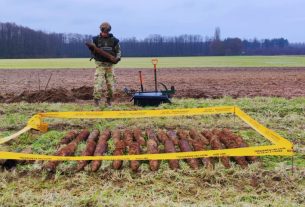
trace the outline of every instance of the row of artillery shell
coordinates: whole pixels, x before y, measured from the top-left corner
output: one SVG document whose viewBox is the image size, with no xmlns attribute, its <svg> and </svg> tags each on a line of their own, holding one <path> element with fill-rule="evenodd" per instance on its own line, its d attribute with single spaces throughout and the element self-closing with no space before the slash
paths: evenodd
<svg viewBox="0 0 305 207">
<path fill-rule="evenodd" d="M 95 129 L 90 133 L 86 128 L 80 132 L 71 131 L 66 134 L 59 143 L 61 148 L 54 155 L 63 156 L 69 156 L 73 155 L 77 149 L 77 145 L 81 142 L 86 140 L 86 147 L 81 154 L 84 156 L 101 156 L 105 154 L 120 155 L 128 154 L 132 155 L 141 154 L 171 153 L 178 152 L 183 152 L 209 150 L 216 150 L 221 149 L 247 147 L 247 143 L 239 136 L 228 129 L 219 129 L 207 130 L 200 132 L 194 129 L 188 130 L 160 130 L 146 129 L 144 133 L 140 128 L 135 129 L 115 130 L 111 131 L 107 129 L 101 132 Z M 191 158 L 185 160 L 192 169 L 198 169 L 201 165 L 210 170 L 214 168 L 215 160 L 212 158 L 201 158 L 199 159 Z M 102 160 L 96 160 L 91 162 L 89 161 L 79 161 L 76 170 L 79 171 L 84 170 L 87 165 L 91 164 L 91 171 L 96 171 L 101 167 Z M 247 167 L 249 162 L 255 162 L 257 157 L 233 157 L 232 159 L 243 168 Z M 50 171 L 54 172 L 60 161 L 49 161 L 44 164 L 44 168 Z M 160 160 L 149 160 L 149 167 L 151 171 L 158 171 L 160 164 Z M 133 160 L 128 163 L 133 172 L 137 172 L 142 162 L 138 160 Z M 181 168 L 178 160 L 168 160 L 169 167 L 174 170 Z M 231 167 L 230 157 L 219 157 L 221 163 L 227 168 Z M 121 169 L 124 161 L 116 160 L 112 162 L 112 169 Z M 108 143 L 111 138 L 114 145 L 114 150 L 108 153 Z"/>
</svg>

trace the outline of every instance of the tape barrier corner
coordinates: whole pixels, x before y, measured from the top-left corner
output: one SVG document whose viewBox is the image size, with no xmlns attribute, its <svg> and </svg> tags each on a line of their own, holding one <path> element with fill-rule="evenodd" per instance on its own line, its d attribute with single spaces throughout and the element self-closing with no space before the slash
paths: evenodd
<svg viewBox="0 0 305 207">
<path fill-rule="evenodd" d="M 42 124 L 38 125 L 37 129 L 38 127 L 37 131 L 38 130 L 42 132 L 47 132 L 48 130 L 48 124 L 46 123 L 40 123 Z"/>
<path fill-rule="evenodd" d="M 35 114 L 37 115 L 32 116 L 29 120 L 27 124 L 27 126 L 33 129 L 39 130 L 39 131 L 43 132 L 47 132 L 48 128 L 48 124 L 42 122 L 42 118 L 40 114 Z"/>
<path fill-rule="evenodd" d="M 234 106 L 234 112 L 237 116 L 238 115 L 243 112 L 239 106 Z"/>
<path fill-rule="evenodd" d="M 275 132 L 261 124 L 239 108 L 236 108 L 235 112 L 237 116 L 249 125 L 256 131 L 266 138 L 270 141 L 278 146 L 286 147 L 288 149 L 293 147 L 293 143 L 289 141 Z"/>
</svg>

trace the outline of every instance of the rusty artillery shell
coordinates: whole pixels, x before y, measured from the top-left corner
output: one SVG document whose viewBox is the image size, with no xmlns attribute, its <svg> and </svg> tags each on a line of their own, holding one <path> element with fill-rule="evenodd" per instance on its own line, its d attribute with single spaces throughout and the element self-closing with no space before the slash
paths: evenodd
<svg viewBox="0 0 305 207">
<path fill-rule="evenodd" d="M 88 130 L 89 129 L 85 129 L 81 131 L 75 139 L 76 140 L 71 141 L 74 142 L 76 142 L 78 145 L 81 141 L 85 141 L 88 137 L 90 133 Z"/>
<path fill-rule="evenodd" d="M 175 131 L 171 130 L 169 130 L 168 132 L 167 130 L 167 135 L 169 138 L 170 139 L 173 141 L 174 145 L 178 145 L 178 141 L 177 134 Z"/>
<path fill-rule="evenodd" d="M 166 139 L 164 144 L 165 152 L 167 153 L 175 153 L 176 151 L 174 143 L 171 139 L 167 139 L 167 141 Z M 169 165 L 172 170 L 175 170 L 180 168 L 179 164 L 179 160 L 168 160 Z"/>
<path fill-rule="evenodd" d="M 146 132 L 148 139 L 152 139 L 155 140 L 159 145 L 159 141 L 155 132 L 151 129 L 147 129 Z"/>
<path fill-rule="evenodd" d="M 133 142 L 134 138 L 133 140 L 133 132 L 131 130 L 127 129 L 124 131 L 124 138 L 125 144 L 126 146 L 130 146 Z"/>
<path fill-rule="evenodd" d="M 95 129 L 90 134 L 87 140 L 86 148 L 84 150 L 81 155 L 84 156 L 91 156 L 93 155 L 95 151 L 97 138 L 99 137 L 99 130 Z M 77 171 L 80 171 L 84 169 L 85 167 L 89 162 L 90 161 L 84 160 L 80 160 L 82 161 L 78 161 Z"/>
<path fill-rule="evenodd" d="M 86 140 L 90 133 L 89 132 L 87 129 L 83 129 L 74 140 L 67 145 L 59 149 L 55 154 L 57 156 L 70 156 L 74 154 L 77 148 L 78 144 L 82 141 Z M 56 170 L 56 168 L 60 162 L 61 161 L 48 161 L 44 166 L 44 168 L 50 172 L 55 172 Z"/>
<path fill-rule="evenodd" d="M 179 140 L 179 144 L 178 142 L 181 151 L 184 152 L 188 152 L 193 151 L 190 145 L 189 144 L 188 140 L 187 140 L 184 138 L 178 137 L 180 138 Z M 186 159 L 187 162 L 192 169 L 198 169 L 198 160 L 193 158 L 188 158 L 190 159 Z M 180 132 L 178 135 L 179 136 Z"/>
<path fill-rule="evenodd" d="M 114 130 L 112 134 L 112 137 L 114 141 L 115 149 L 113 153 L 113 155 L 123 155 L 125 150 L 125 144 L 124 140 L 121 139 L 122 137 L 121 131 L 119 130 Z M 117 170 L 121 168 L 123 163 L 123 161 L 121 160 L 114 160 L 112 163 L 112 167 Z"/>
<path fill-rule="evenodd" d="M 73 131 L 70 131 L 63 137 L 59 143 L 61 145 L 70 143 L 78 134 L 79 133 L 75 130 L 71 130 Z"/>
<path fill-rule="evenodd" d="M 103 131 L 103 132 L 100 136 L 97 144 L 96 147 L 94 154 L 94 156 L 101 156 L 105 153 L 106 153 L 108 148 L 108 144 L 107 142 L 110 138 L 111 134 L 110 130 L 107 129 Z M 91 170 L 94 172 L 96 172 L 100 167 L 102 163 L 102 160 L 95 160 L 93 161 L 92 162 L 92 166 Z"/>
<path fill-rule="evenodd" d="M 207 130 L 205 130 L 201 133 L 206 139 L 207 137 L 207 139 L 209 142 L 209 144 L 211 140 L 214 135 L 213 134 L 213 133 Z"/>
<path fill-rule="evenodd" d="M 235 141 L 240 148 L 249 147 L 249 146 L 243 139 L 243 138 L 235 134 L 228 129 L 224 128 L 226 129 L 223 129 L 223 133 L 230 136 L 234 137 Z M 250 162 L 255 162 L 257 161 L 257 157 L 255 156 L 247 156 L 246 159 Z"/>
<path fill-rule="evenodd" d="M 116 145 L 121 139 L 121 130 L 117 129 L 115 130 L 114 130 L 111 134 L 115 147 Z"/>
<path fill-rule="evenodd" d="M 148 139 L 147 144 L 147 153 L 150 154 L 155 154 L 159 153 L 158 145 L 156 141 L 153 139 Z M 152 171 L 156 171 L 158 170 L 160 165 L 160 161 L 156 160 L 149 160 L 149 164 L 151 172 Z"/>
<path fill-rule="evenodd" d="M 166 133 L 162 130 L 158 130 L 157 137 L 160 143 L 161 142 L 163 145 L 168 138 L 169 140 L 169 138 Z"/>
<path fill-rule="evenodd" d="M 207 139 L 196 130 L 195 129 L 191 129 L 189 132 L 189 134 L 191 138 L 192 139 L 196 140 L 200 140 L 202 141 L 204 145 L 208 145 L 209 143 L 208 139 Z"/>
<path fill-rule="evenodd" d="M 122 140 L 120 140 L 116 143 L 115 148 L 113 155 L 123 155 L 125 150 L 125 142 Z M 123 163 L 123 161 L 121 160 L 114 160 L 112 163 L 112 167 L 117 170 L 121 168 Z"/>
<path fill-rule="evenodd" d="M 213 150 L 217 150 L 224 149 L 224 148 L 217 135 L 214 135 L 214 134 L 210 136 L 209 132 L 208 134 L 207 132 L 206 137 L 209 137 L 210 141 L 211 147 Z M 225 168 L 229 168 L 231 167 L 230 162 L 230 161 L 229 157 L 225 156 L 221 156 L 223 157 L 220 157 L 220 160 L 225 167 Z"/>
<path fill-rule="evenodd" d="M 140 154 L 140 146 L 138 142 L 133 142 L 129 147 L 129 152 L 128 150 L 129 155 L 135 155 Z M 136 160 L 131 160 L 130 162 L 130 166 L 133 172 L 137 172 L 140 166 L 140 161 Z"/>
<path fill-rule="evenodd" d="M 180 139 L 184 139 L 188 140 L 189 139 L 189 135 L 187 131 L 183 130 L 181 130 L 181 129 L 177 131 L 178 138 Z"/>
<path fill-rule="evenodd" d="M 192 145 L 195 151 L 201 151 L 205 150 L 206 146 L 203 140 L 202 142 L 202 139 L 194 139 L 196 140 L 192 140 Z M 214 166 L 213 163 L 211 159 L 207 157 L 208 158 L 202 158 L 200 159 L 203 164 L 204 165 L 206 169 L 211 170 L 215 167 Z"/>
<path fill-rule="evenodd" d="M 218 136 L 220 141 L 227 147 L 225 148 L 237 148 L 239 147 L 235 141 L 234 137 L 228 134 L 223 133 L 223 131 L 215 131 L 215 134 L 216 132 Z M 246 168 L 248 166 L 248 162 L 247 162 L 245 157 L 241 156 L 233 156 L 234 160 L 243 168 Z"/>
<path fill-rule="evenodd" d="M 144 137 L 143 136 L 142 132 L 140 128 L 137 128 L 133 130 L 133 134 L 136 141 L 142 146 L 144 146 L 146 144 L 145 141 Z"/>
</svg>

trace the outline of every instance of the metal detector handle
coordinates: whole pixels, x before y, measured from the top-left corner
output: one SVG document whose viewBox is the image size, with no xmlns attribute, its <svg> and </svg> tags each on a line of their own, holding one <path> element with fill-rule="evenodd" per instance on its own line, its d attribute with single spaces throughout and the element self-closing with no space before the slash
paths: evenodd
<svg viewBox="0 0 305 207">
<path fill-rule="evenodd" d="M 141 88 L 141 92 L 145 91 L 144 90 L 143 86 L 143 82 L 142 71 L 139 71 L 139 75 Z"/>
<path fill-rule="evenodd" d="M 151 61 L 154 66 L 154 74 L 155 88 L 155 92 L 159 91 L 157 89 L 157 66 L 156 68 L 158 61 L 159 60 L 155 58 L 151 60 Z"/>
</svg>

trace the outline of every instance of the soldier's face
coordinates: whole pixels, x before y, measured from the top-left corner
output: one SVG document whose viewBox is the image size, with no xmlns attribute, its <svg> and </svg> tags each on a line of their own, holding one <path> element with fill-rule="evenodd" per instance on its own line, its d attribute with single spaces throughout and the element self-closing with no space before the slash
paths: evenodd
<svg viewBox="0 0 305 207">
<path fill-rule="evenodd" d="M 108 31 L 102 31 L 101 34 L 102 37 L 108 37 L 109 33 Z"/>
</svg>

